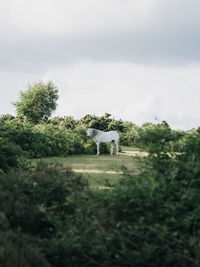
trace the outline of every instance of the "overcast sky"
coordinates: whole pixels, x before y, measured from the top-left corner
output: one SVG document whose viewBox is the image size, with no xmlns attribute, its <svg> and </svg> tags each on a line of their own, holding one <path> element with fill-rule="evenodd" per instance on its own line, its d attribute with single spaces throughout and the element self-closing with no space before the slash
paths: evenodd
<svg viewBox="0 0 200 267">
<path fill-rule="evenodd" d="M 19 100 L 19 92 L 26 90 L 29 83 L 52 80 L 58 86 L 60 98 L 58 102 L 59 106 L 53 115 L 68 116 L 79 118 L 87 114 L 102 115 L 107 112 L 117 119 L 129 120 L 139 125 L 148 121 L 155 122 L 155 116 L 161 121 L 166 120 L 173 128 L 185 130 L 200 126 L 200 0 L 75 0 L 0 0 L 0 114 L 10 113 L 15 115 L 15 109 L 11 102 Z"/>
</svg>

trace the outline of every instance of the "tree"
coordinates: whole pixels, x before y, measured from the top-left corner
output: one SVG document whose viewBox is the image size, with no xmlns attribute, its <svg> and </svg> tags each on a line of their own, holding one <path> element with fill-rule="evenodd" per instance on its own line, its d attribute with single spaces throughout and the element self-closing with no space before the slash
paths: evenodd
<svg viewBox="0 0 200 267">
<path fill-rule="evenodd" d="M 27 121 L 37 124 L 38 123 L 42 120 L 49 118 L 54 110 L 55 110 L 57 106 L 56 102 L 58 98 L 58 90 L 56 86 L 50 81 L 46 83 L 46 84 L 40 81 L 41 82 L 35 83 L 32 85 L 28 84 L 28 89 L 24 92 L 20 91 L 20 100 L 17 102 L 13 103 L 16 107 L 17 115 L 20 116 L 24 116 Z"/>
</svg>

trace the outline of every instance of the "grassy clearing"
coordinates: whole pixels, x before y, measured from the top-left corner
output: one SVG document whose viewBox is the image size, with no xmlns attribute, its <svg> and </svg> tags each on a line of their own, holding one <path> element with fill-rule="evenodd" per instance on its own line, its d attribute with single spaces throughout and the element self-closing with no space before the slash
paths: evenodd
<svg viewBox="0 0 200 267">
<path fill-rule="evenodd" d="M 102 155 L 98 156 L 94 155 L 71 155 L 67 157 L 54 157 L 42 159 L 46 162 L 50 163 L 55 163 L 61 165 L 65 168 L 69 166 L 76 172 L 82 173 L 83 177 L 87 179 L 89 183 L 91 188 L 96 189 L 104 189 L 109 188 L 108 184 L 112 185 L 118 182 L 122 174 L 122 166 L 124 166 L 132 173 L 137 173 L 139 170 L 139 166 L 137 156 L 146 156 L 140 152 L 138 148 L 134 147 L 130 147 L 122 146 L 122 152 L 118 156 L 114 155 L 113 156 L 107 155 Z"/>
</svg>

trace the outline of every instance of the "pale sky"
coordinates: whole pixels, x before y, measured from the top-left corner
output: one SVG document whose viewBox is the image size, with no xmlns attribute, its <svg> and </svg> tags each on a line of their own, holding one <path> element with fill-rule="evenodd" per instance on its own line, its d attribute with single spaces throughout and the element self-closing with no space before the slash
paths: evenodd
<svg viewBox="0 0 200 267">
<path fill-rule="evenodd" d="M 161 121 L 166 120 L 172 128 L 185 130 L 200 126 L 200 0 L 75 0 L 0 0 L 0 114 L 10 113 L 15 115 L 15 107 L 10 103 L 18 100 L 20 91 L 26 90 L 29 83 L 52 80 L 58 87 L 60 96 L 57 111 L 52 115 L 69 116 L 79 118 L 87 114 L 102 115 L 107 112 L 117 119 L 121 119 L 131 121 L 139 125 L 148 121 L 155 122 L 155 116 Z"/>
</svg>

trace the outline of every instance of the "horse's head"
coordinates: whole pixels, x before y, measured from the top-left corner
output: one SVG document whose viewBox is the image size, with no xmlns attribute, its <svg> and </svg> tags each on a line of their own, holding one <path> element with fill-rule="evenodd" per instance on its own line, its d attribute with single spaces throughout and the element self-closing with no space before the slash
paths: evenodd
<svg viewBox="0 0 200 267">
<path fill-rule="evenodd" d="M 88 128 L 87 133 L 87 137 L 91 137 L 93 133 L 93 129 L 92 128 Z"/>
<path fill-rule="evenodd" d="M 87 133 L 87 137 L 93 137 L 97 134 L 97 130 L 96 130 L 92 128 L 88 128 Z"/>
</svg>

